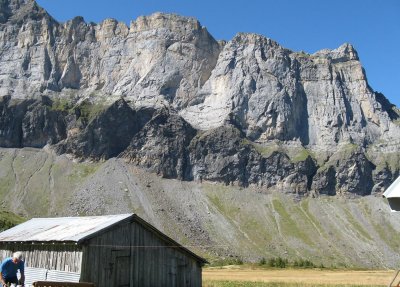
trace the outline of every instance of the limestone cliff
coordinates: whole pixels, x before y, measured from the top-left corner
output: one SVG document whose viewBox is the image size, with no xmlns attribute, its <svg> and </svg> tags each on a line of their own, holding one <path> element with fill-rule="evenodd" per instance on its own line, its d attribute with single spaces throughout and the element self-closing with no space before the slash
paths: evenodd
<svg viewBox="0 0 400 287">
<path fill-rule="evenodd" d="M 323 50 L 311 55 L 286 49 L 272 40 L 260 35 L 240 33 L 228 42 L 216 41 L 196 19 L 159 13 L 137 19 L 128 25 L 109 18 L 98 24 L 86 23 L 83 18 L 77 17 L 65 23 L 58 23 L 32 0 L 0 0 L 0 147 L 43 147 L 48 145 L 58 153 L 67 153 L 83 159 L 105 160 L 118 155 L 133 164 L 165 177 L 199 181 L 206 180 L 243 185 L 273 186 L 285 192 L 301 194 L 342 194 L 353 193 L 364 195 L 381 191 L 399 172 L 399 110 L 370 87 L 356 51 L 349 43 L 332 50 Z"/>
</svg>

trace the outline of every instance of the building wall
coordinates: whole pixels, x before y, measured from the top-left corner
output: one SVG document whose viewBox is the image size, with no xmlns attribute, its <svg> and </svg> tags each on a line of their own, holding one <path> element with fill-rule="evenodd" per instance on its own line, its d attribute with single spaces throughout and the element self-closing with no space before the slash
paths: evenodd
<svg viewBox="0 0 400 287">
<path fill-rule="evenodd" d="M 131 269 L 134 286 L 141 286 L 145 287 L 158 286 L 174 286 L 178 287 L 189 286 L 201 286 L 201 266 L 196 260 L 175 246 L 168 246 L 160 237 L 144 228 L 139 224 L 134 222 L 131 229 L 133 238 L 132 257 L 133 263 Z"/>
<path fill-rule="evenodd" d="M 73 244 L 43 244 L 39 243 L 35 244 L 29 243 L 0 243 L 0 260 L 11 257 L 13 252 L 17 251 L 21 251 L 25 260 L 25 266 L 30 267 L 43 268 L 52 270 L 56 270 L 72 272 L 81 272 L 82 251 L 80 246 Z"/>
<path fill-rule="evenodd" d="M 114 259 L 116 253 L 121 252 L 126 252 L 130 255 L 131 236 L 130 231 L 130 222 L 121 223 L 105 232 L 99 235 L 94 237 L 87 242 L 83 244 L 83 251 L 82 266 L 81 281 L 90 282 L 95 283 L 96 287 L 112 287 L 114 283 L 110 281 L 116 272 L 125 272 L 126 269 L 129 269 L 129 262 L 126 268 L 122 267 L 122 270 L 116 270 Z"/>
<path fill-rule="evenodd" d="M 201 266 L 196 260 L 175 246 L 171 246 L 158 235 L 136 222 L 126 223 L 117 225 L 117 226 L 102 234 L 91 239 L 84 247 L 83 251 L 81 280 L 95 283 L 96 287 L 134 287 L 138 286 L 143 287 L 163 286 L 176 287 L 201 287 Z"/>
</svg>

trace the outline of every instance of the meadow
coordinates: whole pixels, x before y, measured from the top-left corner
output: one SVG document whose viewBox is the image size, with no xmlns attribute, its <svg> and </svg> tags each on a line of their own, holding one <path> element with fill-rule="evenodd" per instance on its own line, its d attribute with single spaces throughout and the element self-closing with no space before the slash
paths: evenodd
<svg viewBox="0 0 400 287">
<path fill-rule="evenodd" d="M 392 280 L 395 273 L 393 270 L 338 270 L 316 269 L 269 269 L 245 267 L 226 266 L 228 267 L 210 268 L 203 269 L 203 287 L 262 287 L 266 286 L 275 287 L 358 287 L 364 286 L 375 287 L 380 287 L 387 286 Z"/>
</svg>

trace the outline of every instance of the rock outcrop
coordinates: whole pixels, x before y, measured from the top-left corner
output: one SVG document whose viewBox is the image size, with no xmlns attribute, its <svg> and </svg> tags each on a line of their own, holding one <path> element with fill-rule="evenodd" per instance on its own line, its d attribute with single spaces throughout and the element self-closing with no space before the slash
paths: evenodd
<svg viewBox="0 0 400 287">
<path fill-rule="evenodd" d="M 51 105 L 51 100 L 45 96 L 39 99 L 16 100 L 12 100 L 10 96 L 5 96 L 0 99 L 0 146 L 5 147 L 23 147 L 25 146 L 41 148 L 48 144 L 55 144 L 66 137 L 66 124 L 64 114 L 52 110 Z"/>
<path fill-rule="evenodd" d="M 381 191 L 399 174 L 399 164 L 390 159 L 399 157 L 400 140 L 399 111 L 383 95 L 370 88 L 356 51 L 349 43 L 332 50 L 322 50 L 311 55 L 286 49 L 272 40 L 260 35 L 239 33 L 229 42 L 216 41 L 196 19 L 159 13 L 133 20 L 129 26 L 112 19 L 105 20 L 99 24 L 86 23 L 81 16 L 64 23 L 58 23 L 32 0 L 0 0 L 0 147 L 52 147 L 57 153 L 68 153 L 82 159 L 106 160 L 117 155 L 134 164 L 164 177 L 198 181 L 207 180 L 241 185 L 274 186 L 286 192 L 301 194 L 356 194 L 363 195 Z"/>
<path fill-rule="evenodd" d="M 97 114 L 93 114 L 94 105 L 86 102 L 81 103 L 75 110 L 75 114 L 70 121 L 68 138 L 57 144 L 57 149 L 58 153 L 70 153 L 80 157 L 90 157 L 96 159 L 107 159 L 116 156 L 127 148 L 131 139 L 141 128 L 141 122 L 138 117 L 144 118 L 141 112 L 135 112 L 122 98 L 108 107 L 97 107 Z"/>
<path fill-rule="evenodd" d="M 170 110 L 165 109 L 156 112 L 154 116 L 132 140 L 126 150 L 121 156 L 128 159 L 132 163 L 148 170 L 151 172 L 155 172 L 166 178 L 177 178 L 183 180 L 188 179 L 189 161 L 188 147 L 192 138 L 195 136 L 196 132 L 189 124 L 176 114 L 170 114 Z"/>
</svg>

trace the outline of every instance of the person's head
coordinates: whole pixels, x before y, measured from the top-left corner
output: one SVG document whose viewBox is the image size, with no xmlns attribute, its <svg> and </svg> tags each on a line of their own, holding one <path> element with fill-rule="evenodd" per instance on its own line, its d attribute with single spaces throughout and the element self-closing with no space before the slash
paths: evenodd
<svg viewBox="0 0 400 287">
<path fill-rule="evenodd" d="M 22 259 L 22 253 L 18 251 L 14 253 L 13 252 L 12 260 L 15 264 L 19 263 Z"/>
</svg>

